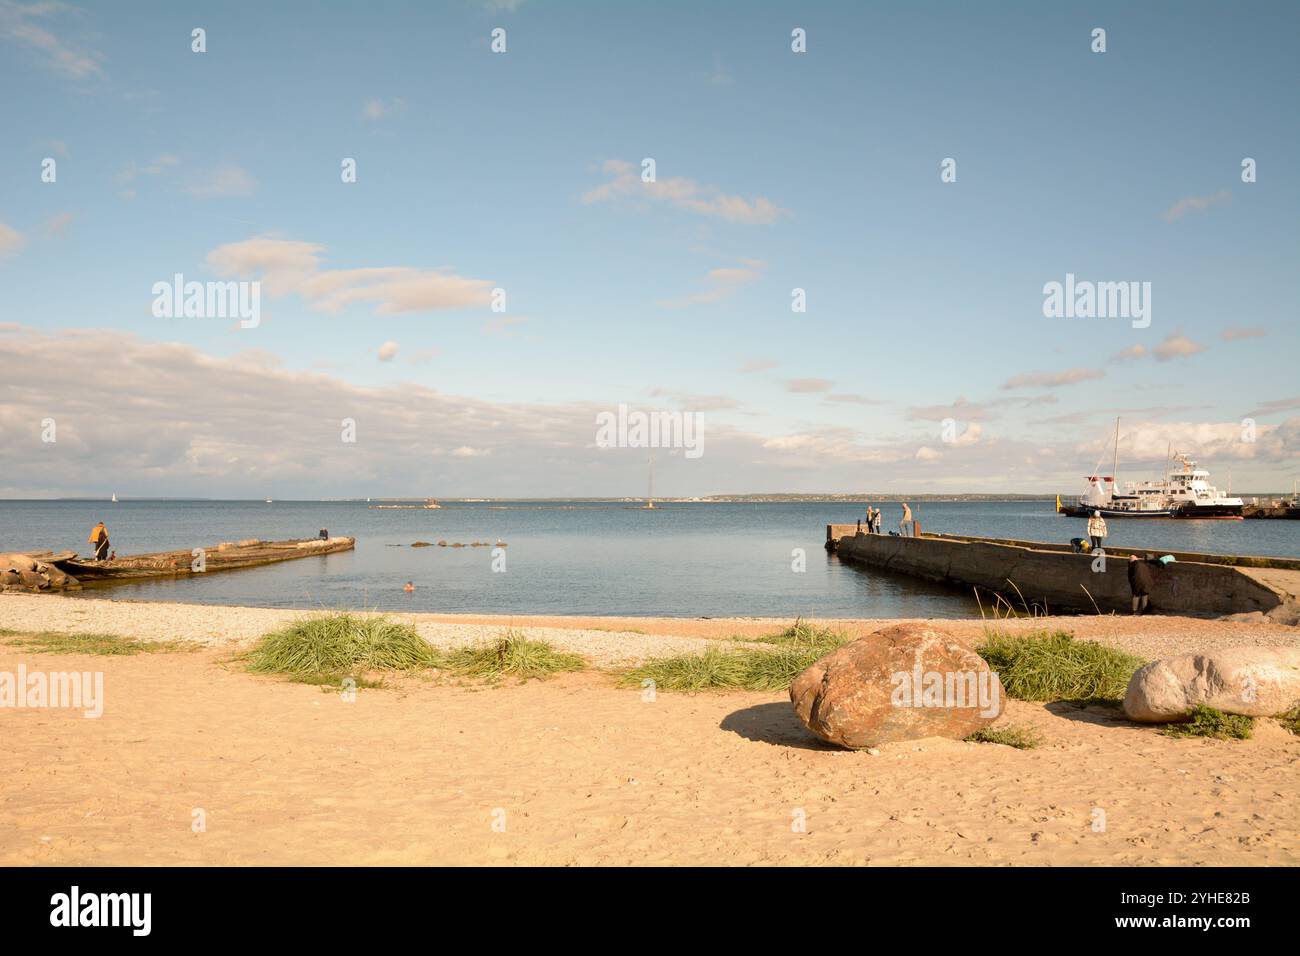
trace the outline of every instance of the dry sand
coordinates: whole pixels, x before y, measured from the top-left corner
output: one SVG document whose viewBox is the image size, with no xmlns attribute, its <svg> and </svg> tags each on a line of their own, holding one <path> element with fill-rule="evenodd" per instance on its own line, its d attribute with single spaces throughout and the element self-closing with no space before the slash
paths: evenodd
<svg viewBox="0 0 1300 956">
<path fill-rule="evenodd" d="M 0 642 L 0 669 L 102 670 L 107 704 L 99 720 L 55 709 L 0 710 L 0 864 L 818 864 L 1294 864 L 1300 860 L 1300 739 L 1263 720 L 1249 741 L 1175 740 L 1123 721 L 1109 709 L 1010 702 L 1003 722 L 1037 728 L 1046 743 L 1031 751 L 934 739 L 883 747 L 878 756 L 826 748 L 805 733 L 780 692 L 659 693 L 653 701 L 597 672 L 488 688 L 403 678 L 347 702 L 335 691 L 246 674 L 229 659 L 239 646 L 299 612 L 9 595 L 0 597 L 0 629 L 102 631 L 149 639 L 197 638 L 199 652 L 116 657 L 34 654 Z M 788 622 L 654 619 L 504 618 L 404 615 L 440 645 L 484 639 L 509 622 L 602 664 L 688 650 L 719 637 L 760 634 Z M 1149 657 L 1234 644 L 1300 644 L 1300 630 L 1275 625 L 1176 618 L 1080 617 L 1051 622 Z M 940 622 L 972 638 L 981 622 Z M 863 633 L 892 622 L 876 620 L 843 625 Z M 206 831 L 193 832 L 195 810 L 205 814 Z"/>
</svg>

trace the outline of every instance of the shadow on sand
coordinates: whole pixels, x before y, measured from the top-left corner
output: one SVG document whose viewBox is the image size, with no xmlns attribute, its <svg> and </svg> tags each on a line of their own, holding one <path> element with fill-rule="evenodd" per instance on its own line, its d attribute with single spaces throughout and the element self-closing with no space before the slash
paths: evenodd
<svg viewBox="0 0 1300 956">
<path fill-rule="evenodd" d="M 1139 726 L 1126 719 L 1122 710 L 1118 705 L 1088 700 L 1071 700 L 1045 703 L 1044 707 L 1049 713 L 1062 718 L 1103 726 L 1121 725 L 1131 727 Z"/>
<path fill-rule="evenodd" d="M 729 714 L 720 722 L 720 728 L 750 740 L 807 750 L 830 751 L 842 749 L 817 738 L 806 729 L 795 715 L 789 703 L 782 702 L 755 705 Z"/>
</svg>

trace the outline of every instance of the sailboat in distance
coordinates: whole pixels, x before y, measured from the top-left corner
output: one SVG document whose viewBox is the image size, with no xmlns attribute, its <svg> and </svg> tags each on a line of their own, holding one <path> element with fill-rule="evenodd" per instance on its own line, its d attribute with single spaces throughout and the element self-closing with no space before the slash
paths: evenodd
<svg viewBox="0 0 1300 956">
<path fill-rule="evenodd" d="M 654 510 L 655 508 L 653 497 L 653 471 L 654 459 L 651 455 L 648 459 L 649 473 L 649 480 L 648 487 L 647 502 L 643 510 Z"/>
</svg>

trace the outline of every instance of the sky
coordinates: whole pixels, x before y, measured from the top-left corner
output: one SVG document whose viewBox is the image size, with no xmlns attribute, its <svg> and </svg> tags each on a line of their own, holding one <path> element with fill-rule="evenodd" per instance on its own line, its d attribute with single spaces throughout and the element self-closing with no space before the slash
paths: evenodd
<svg viewBox="0 0 1300 956">
<path fill-rule="evenodd" d="M 1120 479 L 1157 477 L 1170 449 L 1191 454 L 1237 492 L 1288 491 L 1300 473 L 1300 182 L 1300 3 L 599 3 L 534 0 L 428 3 L 0 3 L 0 496 L 616 496 L 644 494 L 651 454 L 659 496 L 787 492 L 1078 493 L 1110 449 L 1118 416 Z M 259 322 L 156 314 L 154 285 L 184 280 L 258 282 Z M 620 408 L 696 415 L 701 449 L 601 447 L 596 421 Z M 1045 316 L 1045 285 L 1067 278 L 1149 288 L 1147 318 Z"/>
</svg>

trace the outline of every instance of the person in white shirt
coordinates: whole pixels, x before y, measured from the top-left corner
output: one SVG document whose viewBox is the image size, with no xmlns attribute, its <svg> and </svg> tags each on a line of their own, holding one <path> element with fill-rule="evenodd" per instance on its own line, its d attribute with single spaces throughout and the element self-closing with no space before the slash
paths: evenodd
<svg viewBox="0 0 1300 956">
<path fill-rule="evenodd" d="M 1107 536 L 1107 529 L 1106 524 L 1099 511 L 1094 511 L 1088 521 L 1087 526 L 1087 532 L 1090 538 L 1093 552 L 1102 548 L 1103 539 Z"/>
</svg>

